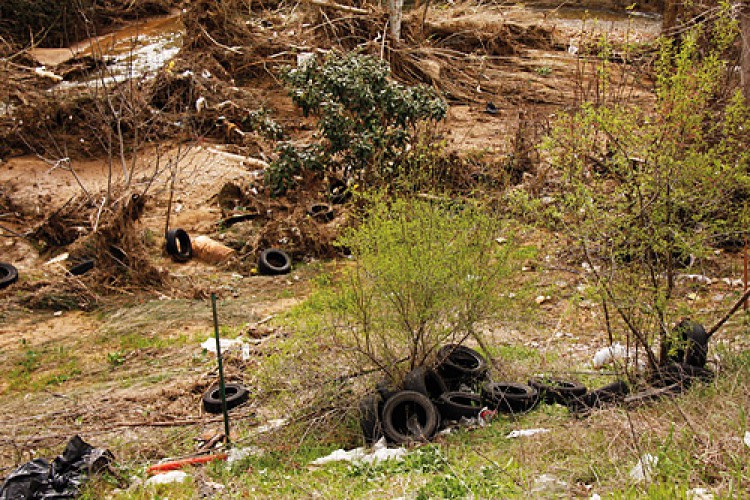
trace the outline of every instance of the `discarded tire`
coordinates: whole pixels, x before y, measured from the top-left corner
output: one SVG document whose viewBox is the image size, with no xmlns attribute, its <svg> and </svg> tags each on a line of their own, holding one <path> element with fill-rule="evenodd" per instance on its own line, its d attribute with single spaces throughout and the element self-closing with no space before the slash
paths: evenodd
<svg viewBox="0 0 750 500">
<path fill-rule="evenodd" d="M 247 389 L 240 384 L 234 383 L 227 383 L 225 386 L 225 394 L 227 411 L 232 409 L 246 402 L 249 398 L 249 393 Z M 222 413 L 222 404 L 220 386 L 214 386 L 203 394 L 203 405 L 206 412 L 211 413 Z"/>
<path fill-rule="evenodd" d="M 361 401 L 359 406 L 360 414 L 360 424 L 366 444 L 371 444 L 382 438 L 382 426 L 380 416 L 382 411 L 383 401 L 380 395 L 376 393 L 365 396 Z"/>
<path fill-rule="evenodd" d="M 626 396 L 631 392 L 627 383 L 621 380 L 618 380 L 612 383 L 595 390 L 589 392 L 583 396 L 568 402 L 569 409 L 574 412 L 584 412 L 593 409 L 598 408 L 624 400 Z"/>
<path fill-rule="evenodd" d="M 171 256 L 173 261 L 178 262 L 188 262 L 192 257 L 192 248 L 190 238 L 187 232 L 183 229 L 177 228 L 168 231 L 166 235 L 166 252 Z"/>
<path fill-rule="evenodd" d="M 437 403 L 442 419 L 459 421 L 462 418 L 476 418 L 479 414 L 483 406 L 482 399 L 479 394 L 453 391 L 443 393 Z"/>
<path fill-rule="evenodd" d="M 481 393 L 482 403 L 491 409 L 497 410 L 504 413 L 523 413 L 532 409 L 538 403 L 538 394 L 537 390 L 528 385 L 516 383 L 500 382 L 488 382 L 483 385 Z"/>
<path fill-rule="evenodd" d="M 449 344 L 444 346 L 438 351 L 437 356 L 438 363 L 437 370 L 451 389 L 457 387 L 462 383 L 471 383 L 486 377 L 487 373 L 487 363 L 480 353 L 466 346 L 455 344 Z"/>
<path fill-rule="evenodd" d="M 376 384 L 376 390 L 382 399 L 383 402 L 387 401 L 390 397 L 399 392 L 399 390 L 393 383 L 390 379 L 387 378 L 380 381 Z"/>
<path fill-rule="evenodd" d="M 347 185 L 343 180 L 337 179 L 333 179 L 330 183 L 328 188 L 330 201 L 334 204 L 342 204 L 348 201 L 351 197 L 351 193 Z"/>
<path fill-rule="evenodd" d="M 322 222 L 328 222 L 334 219 L 335 213 L 332 207 L 325 203 L 316 203 L 311 205 L 308 209 L 308 214 L 315 219 Z"/>
<path fill-rule="evenodd" d="M 18 279 L 18 271 L 12 264 L 0 262 L 0 289 L 5 288 L 16 282 Z"/>
<path fill-rule="evenodd" d="M 677 345 L 670 357 L 671 360 L 677 363 L 686 363 L 698 367 L 704 367 L 707 359 L 708 345 L 709 338 L 705 329 L 702 325 L 689 319 L 684 319 L 674 329 Z M 667 350 L 671 350 L 669 345 Z"/>
<path fill-rule="evenodd" d="M 91 270 L 95 267 L 96 259 L 92 258 L 88 258 L 73 266 L 68 269 L 69 273 L 74 276 L 79 276 L 84 274 Z"/>
<path fill-rule="evenodd" d="M 672 363 L 660 367 L 648 377 L 648 382 L 655 387 L 664 387 L 677 384 L 683 389 L 689 387 L 694 381 L 699 380 L 706 382 L 710 382 L 713 378 L 713 372 L 705 368 L 685 363 Z"/>
<path fill-rule="evenodd" d="M 398 444 L 428 441 L 435 433 L 439 426 L 440 417 L 434 404 L 423 394 L 413 391 L 402 391 L 392 396 L 384 405 L 381 417 L 384 434 L 391 442 Z"/>
<path fill-rule="evenodd" d="M 445 382 L 442 378 L 435 370 L 422 366 L 414 369 L 405 376 L 403 386 L 405 390 L 418 392 L 434 400 L 438 399 L 449 390 Z"/>
<path fill-rule="evenodd" d="M 291 268 L 291 260 L 288 254 L 282 250 L 274 248 L 269 248 L 260 253 L 258 264 L 258 273 L 266 275 L 278 275 L 290 273 Z"/>
<path fill-rule="evenodd" d="M 534 377 L 529 380 L 529 385 L 537 390 L 539 399 L 548 404 L 559 404 L 564 405 L 570 401 L 583 396 L 587 392 L 587 388 L 583 385 L 575 381 L 565 380 L 552 377 Z"/>
</svg>

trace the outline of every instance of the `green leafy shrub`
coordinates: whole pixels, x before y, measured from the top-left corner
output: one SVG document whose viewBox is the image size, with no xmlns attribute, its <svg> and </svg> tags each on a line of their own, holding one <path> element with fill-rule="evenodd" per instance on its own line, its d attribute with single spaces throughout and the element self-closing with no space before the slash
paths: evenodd
<svg viewBox="0 0 750 500">
<path fill-rule="evenodd" d="M 686 33 L 678 50 L 666 41 L 662 45 L 657 72 L 656 102 L 652 110 L 637 105 L 584 103 L 578 111 L 563 115 L 557 120 L 545 145 L 555 166 L 562 171 L 564 180 L 560 194 L 565 227 L 578 243 L 611 316 L 607 316 L 607 328 L 617 319 L 627 332 L 627 341 L 653 364 L 664 361 L 670 323 L 676 318 L 675 283 L 677 274 L 695 256 L 706 255 L 717 236 L 741 229 L 750 183 L 747 144 L 750 131 L 750 115 L 740 93 L 718 101 L 729 65 L 723 56 L 737 37 L 736 25 L 726 9 L 711 30 L 712 44 L 699 50 L 700 27 Z M 659 360 L 651 349 L 660 344 Z"/>
<path fill-rule="evenodd" d="M 351 250 L 356 260 L 328 304 L 337 341 L 346 351 L 355 353 L 358 362 L 382 369 L 392 380 L 399 380 L 407 370 L 428 363 L 442 344 L 449 342 L 461 342 L 471 335 L 478 339 L 475 329 L 477 323 L 494 315 L 497 310 L 498 287 L 508 272 L 509 244 L 500 245 L 496 242 L 501 230 L 498 220 L 473 203 L 400 198 L 391 201 L 375 199 L 361 224 L 343 235 L 338 243 Z"/>
<path fill-rule="evenodd" d="M 305 170 L 335 172 L 348 176 L 355 174 L 365 181 L 372 181 L 376 178 L 392 179 L 399 160 L 415 139 L 420 122 L 442 120 L 446 115 L 447 105 L 433 90 L 422 86 L 407 87 L 391 80 L 388 64 L 377 58 L 352 53 L 345 55 L 331 53 L 321 65 L 314 59 L 293 69 L 287 68 L 282 76 L 294 101 L 306 115 L 318 117 L 318 130 L 322 140 L 319 145 L 298 148 L 287 143 L 281 147 L 279 158 L 271 165 L 268 182 L 273 193 L 282 194 L 293 184 L 293 177 Z"/>
</svg>

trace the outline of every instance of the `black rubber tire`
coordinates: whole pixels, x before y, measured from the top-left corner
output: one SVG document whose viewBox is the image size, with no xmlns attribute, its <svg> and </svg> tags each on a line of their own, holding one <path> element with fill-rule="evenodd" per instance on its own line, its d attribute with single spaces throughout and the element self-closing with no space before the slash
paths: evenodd
<svg viewBox="0 0 750 500">
<path fill-rule="evenodd" d="M 626 382 L 622 380 L 618 380 L 597 389 L 589 392 L 583 396 L 575 399 L 568 402 L 569 409 L 573 412 L 583 412 L 619 402 L 623 401 L 630 392 L 630 388 Z"/>
<path fill-rule="evenodd" d="M 579 398 L 586 394 L 588 388 L 576 381 L 560 379 L 553 377 L 532 377 L 527 384 L 537 390 L 540 400 L 548 404 L 559 404 L 564 405 L 569 401 Z"/>
<path fill-rule="evenodd" d="M 225 388 L 226 406 L 228 411 L 248 401 L 249 397 L 249 392 L 243 385 L 236 383 L 226 383 Z M 218 414 L 222 413 L 222 404 L 220 386 L 217 385 L 212 387 L 204 393 L 202 398 L 204 410 L 208 413 Z"/>
<path fill-rule="evenodd" d="M 675 326 L 673 333 L 674 337 L 678 339 L 679 345 L 677 349 L 671 354 L 669 359 L 676 363 L 686 363 L 698 367 L 703 368 L 707 362 L 708 344 L 709 338 L 705 329 L 702 325 L 689 319 L 685 319 Z"/>
<path fill-rule="evenodd" d="M 443 393 L 448 392 L 448 388 L 445 382 L 442 378 L 436 371 L 425 366 L 421 366 L 414 369 L 407 373 L 404 379 L 403 388 L 408 391 L 414 391 L 423 394 L 433 400 L 439 399 Z"/>
<path fill-rule="evenodd" d="M 462 383 L 469 384 L 486 378 L 488 371 L 487 363 L 483 356 L 475 350 L 465 346 L 456 344 L 448 344 L 440 348 L 437 354 L 437 371 L 443 378 L 449 387 L 454 388 L 459 387 Z"/>
<path fill-rule="evenodd" d="M 414 391 L 401 391 L 394 395 L 384 404 L 381 417 L 384 434 L 390 442 L 397 444 L 427 441 L 433 437 L 440 424 L 440 418 L 437 408 L 425 395 Z"/>
<path fill-rule="evenodd" d="M 265 275 L 280 275 L 289 273 L 291 270 L 291 259 L 287 253 L 282 250 L 274 248 L 270 248 L 262 251 L 258 260 L 258 273 Z"/>
<path fill-rule="evenodd" d="M 8 263 L 0 262 L 0 289 L 5 288 L 18 281 L 18 272 L 15 266 Z"/>
<path fill-rule="evenodd" d="M 319 221 L 324 222 L 329 222 L 334 219 L 335 213 L 333 209 L 329 204 L 325 203 L 315 203 L 310 205 L 308 209 L 308 214 L 313 218 Z"/>
<path fill-rule="evenodd" d="M 685 363 L 671 363 L 667 365 L 659 367 L 658 370 L 650 374 L 648 378 L 648 382 L 655 387 L 665 387 L 675 384 L 679 384 L 683 389 L 689 387 L 694 381 L 699 380 L 706 382 L 710 382 L 714 376 L 713 372 L 705 368 Z"/>
<path fill-rule="evenodd" d="M 535 407 L 539 400 L 539 396 L 537 390 L 528 385 L 516 383 L 504 382 L 488 382 L 483 385 L 481 393 L 483 404 L 491 409 L 504 413 L 519 414 L 529 411 Z"/>
<path fill-rule="evenodd" d="M 360 424 L 365 442 L 367 444 L 372 444 L 378 441 L 383 435 L 381 419 L 380 417 L 382 412 L 383 401 L 379 393 L 373 393 L 365 396 L 360 402 L 359 408 L 360 414 Z"/>
<path fill-rule="evenodd" d="M 458 421 L 463 417 L 468 419 L 477 418 L 484 405 L 480 394 L 454 391 L 443 393 L 437 402 L 437 406 L 443 419 Z"/>
<path fill-rule="evenodd" d="M 88 258 L 83 260 L 79 263 L 69 268 L 68 271 L 71 275 L 75 276 L 79 276 L 84 274 L 91 270 L 95 267 L 96 262 L 96 258 Z"/>
<path fill-rule="evenodd" d="M 332 179 L 329 184 L 328 192 L 331 203 L 336 204 L 342 204 L 347 202 L 351 197 L 351 192 L 349 189 L 347 184 L 343 180 L 337 179 Z"/>
<path fill-rule="evenodd" d="M 399 390 L 390 379 L 387 378 L 380 381 L 376 384 L 376 390 L 382 399 L 383 402 L 386 402 L 391 397 L 395 394 L 399 392 Z"/>
<path fill-rule="evenodd" d="M 193 254 L 190 237 L 186 231 L 180 228 L 168 230 L 166 237 L 166 250 L 168 255 L 170 255 L 173 261 L 182 263 L 190 260 Z"/>
</svg>

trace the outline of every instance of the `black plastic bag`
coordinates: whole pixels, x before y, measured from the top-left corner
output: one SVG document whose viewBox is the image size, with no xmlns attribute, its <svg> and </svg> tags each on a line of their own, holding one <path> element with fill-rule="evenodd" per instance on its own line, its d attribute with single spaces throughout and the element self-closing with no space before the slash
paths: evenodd
<svg viewBox="0 0 750 500">
<path fill-rule="evenodd" d="M 80 488 L 87 478 L 88 474 L 98 472 L 108 467 L 115 457 L 108 450 L 95 448 L 85 442 L 78 436 L 74 436 L 68 443 L 64 452 L 50 463 L 46 459 L 38 458 L 24 464 L 9 475 L 0 489 L 0 500 L 53 499 L 66 499 L 75 498 L 79 493 Z"/>
</svg>

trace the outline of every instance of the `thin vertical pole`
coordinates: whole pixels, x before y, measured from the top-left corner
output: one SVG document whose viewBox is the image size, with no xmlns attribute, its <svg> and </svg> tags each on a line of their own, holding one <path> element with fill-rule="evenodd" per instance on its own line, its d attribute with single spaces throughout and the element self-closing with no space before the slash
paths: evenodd
<svg viewBox="0 0 750 500">
<path fill-rule="evenodd" d="M 743 293 L 748 291 L 748 238 L 746 233 L 744 239 L 743 261 L 744 265 L 743 282 Z M 748 309 L 748 299 L 746 299 L 743 304 L 743 309 L 746 313 Z"/>
<path fill-rule="evenodd" d="M 229 419 L 226 401 L 226 395 L 224 374 L 220 343 L 219 329 L 216 302 L 216 296 L 214 292 L 211 295 L 213 318 L 216 343 L 216 348 L 220 382 L 220 392 L 224 422 L 226 440 L 227 446 L 231 445 Z"/>
</svg>

